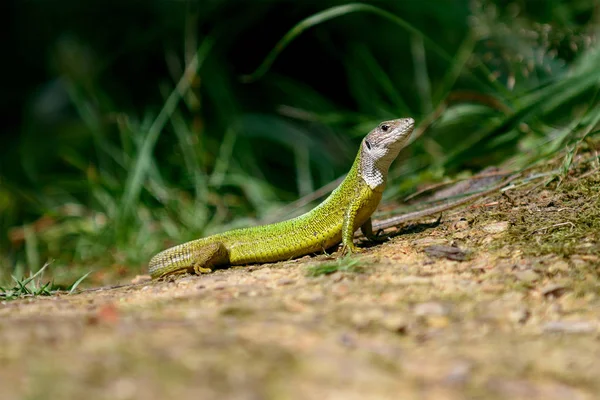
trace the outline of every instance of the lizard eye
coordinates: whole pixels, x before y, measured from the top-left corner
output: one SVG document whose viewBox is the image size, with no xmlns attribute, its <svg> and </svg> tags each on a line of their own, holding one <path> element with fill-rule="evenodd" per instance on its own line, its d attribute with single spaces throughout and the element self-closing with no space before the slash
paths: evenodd
<svg viewBox="0 0 600 400">
<path fill-rule="evenodd" d="M 389 128 L 389 125 L 383 124 L 385 125 L 381 125 L 381 127 L 380 127 L 382 131 L 387 132 Z"/>
<path fill-rule="evenodd" d="M 370 151 L 371 149 L 371 145 L 369 141 L 367 140 L 365 140 L 365 144 Z"/>
</svg>

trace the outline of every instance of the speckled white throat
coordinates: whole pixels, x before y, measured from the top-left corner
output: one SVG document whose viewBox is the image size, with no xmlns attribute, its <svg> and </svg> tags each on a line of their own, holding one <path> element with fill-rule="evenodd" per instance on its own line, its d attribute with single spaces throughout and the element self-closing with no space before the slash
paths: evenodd
<svg viewBox="0 0 600 400">
<path fill-rule="evenodd" d="M 396 158 L 401 150 L 406 144 L 414 128 L 414 120 L 411 118 L 400 119 L 382 122 L 367 135 L 362 141 L 360 153 L 361 160 L 360 169 L 360 174 L 370 188 L 375 191 L 383 191 L 387 181 L 388 170 L 391 164 Z"/>
</svg>

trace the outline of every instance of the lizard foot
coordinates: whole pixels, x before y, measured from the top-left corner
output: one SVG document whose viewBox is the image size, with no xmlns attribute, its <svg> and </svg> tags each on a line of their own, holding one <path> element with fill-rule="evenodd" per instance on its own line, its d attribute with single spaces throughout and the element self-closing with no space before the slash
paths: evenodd
<svg viewBox="0 0 600 400">
<path fill-rule="evenodd" d="M 391 234 L 385 234 L 383 233 L 383 229 L 380 229 L 376 234 L 369 237 L 367 239 L 372 242 L 377 243 L 383 243 L 390 240 L 391 238 Z"/>
<path fill-rule="evenodd" d="M 209 267 L 203 267 L 199 265 L 195 265 L 193 268 L 195 273 L 198 275 L 203 274 L 207 274 L 213 272 L 213 270 Z"/>
<path fill-rule="evenodd" d="M 357 247 L 353 244 L 349 245 L 343 244 L 342 248 L 340 252 L 340 257 L 346 256 L 347 255 L 361 253 L 363 250 Z"/>
</svg>

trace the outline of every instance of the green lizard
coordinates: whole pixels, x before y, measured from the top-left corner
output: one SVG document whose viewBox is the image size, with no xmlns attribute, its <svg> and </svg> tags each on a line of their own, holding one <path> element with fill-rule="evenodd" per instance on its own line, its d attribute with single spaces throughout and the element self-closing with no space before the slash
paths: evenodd
<svg viewBox="0 0 600 400">
<path fill-rule="evenodd" d="M 354 233 L 359 227 L 368 239 L 376 239 L 372 229 L 371 216 L 379 204 L 386 184 L 389 167 L 406 143 L 414 127 L 414 119 L 406 118 L 383 122 L 371 131 L 363 140 L 352 167 L 343 182 L 320 204 L 309 212 L 295 218 L 272 224 L 233 230 L 198 239 L 169 248 L 155 255 L 149 263 L 149 272 L 154 279 L 168 275 L 187 272 L 205 273 L 211 271 L 213 267 L 279 261 L 323 251 L 341 242 L 343 246 L 341 254 L 359 252 L 353 242 Z"/>
</svg>

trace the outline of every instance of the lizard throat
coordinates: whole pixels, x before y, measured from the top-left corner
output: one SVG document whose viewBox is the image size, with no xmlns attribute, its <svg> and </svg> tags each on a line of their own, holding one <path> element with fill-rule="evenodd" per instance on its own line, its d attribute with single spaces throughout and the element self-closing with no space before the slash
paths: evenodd
<svg viewBox="0 0 600 400">
<path fill-rule="evenodd" d="M 383 191 L 387 181 L 388 169 L 395 157 L 389 152 L 376 158 L 366 152 L 361 150 L 360 155 L 360 175 L 370 188 L 375 191 Z"/>
</svg>

